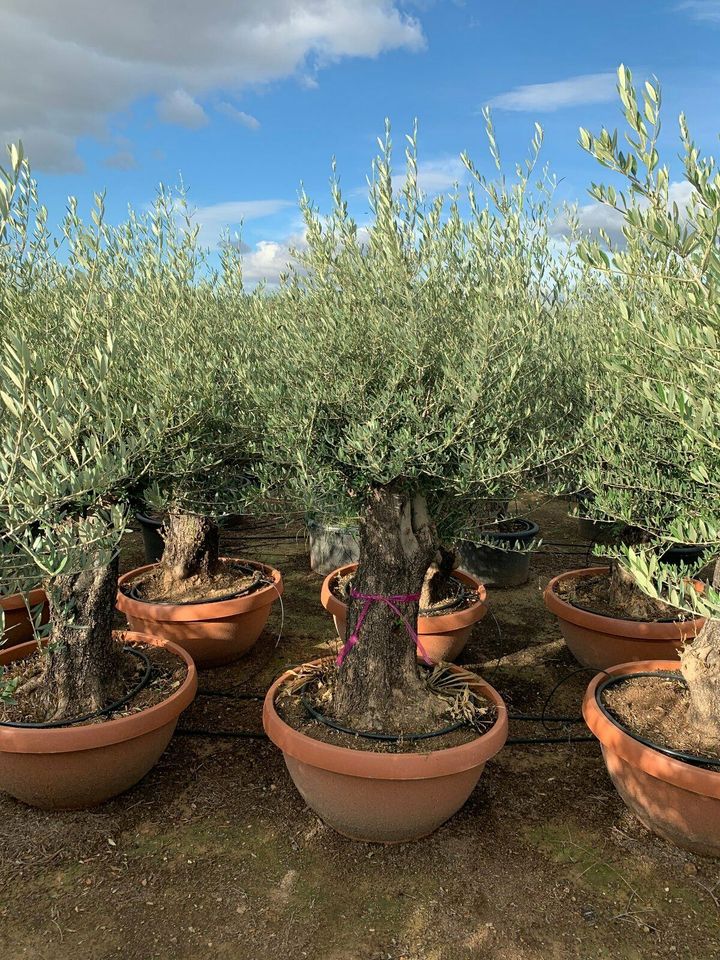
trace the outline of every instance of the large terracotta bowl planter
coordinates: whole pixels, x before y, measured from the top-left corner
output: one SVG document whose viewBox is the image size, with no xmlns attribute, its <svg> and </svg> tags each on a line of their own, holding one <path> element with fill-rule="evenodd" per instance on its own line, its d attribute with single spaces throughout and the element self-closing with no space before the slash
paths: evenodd
<svg viewBox="0 0 720 960">
<path fill-rule="evenodd" d="M 43 606 L 41 624 L 48 623 L 49 611 L 47 598 L 43 589 L 36 589 L 26 595 L 16 594 L 0 599 L 0 605 L 4 612 L 4 631 L 0 636 L 0 651 L 21 644 L 26 643 L 34 639 L 33 622 L 28 612 L 28 604 L 31 609 L 42 604 Z"/>
<path fill-rule="evenodd" d="M 678 660 L 680 647 L 698 634 L 705 621 L 701 618 L 672 622 L 643 622 L 607 617 L 580 609 L 563 600 L 557 593 L 557 585 L 564 581 L 605 574 L 609 574 L 609 567 L 600 566 L 566 572 L 552 579 L 544 591 L 545 606 L 558 617 L 560 629 L 568 647 L 580 664 L 593 669 L 605 669 L 619 663 L 652 659 Z"/>
<path fill-rule="evenodd" d="M 293 674 L 286 672 L 274 683 L 266 695 L 263 711 L 263 726 L 270 740 L 282 751 L 290 775 L 307 805 L 325 822 L 340 833 L 352 839 L 373 842 L 405 842 L 429 835 L 462 807 L 475 787 L 487 761 L 497 754 L 508 738 L 507 707 L 496 690 L 479 677 L 473 687 L 497 707 L 497 720 L 490 730 L 473 741 L 456 747 L 424 753 L 396 754 L 361 751 L 320 742 L 294 729 L 282 720 L 275 709 L 275 700 L 280 687 Z"/>
<path fill-rule="evenodd" d="M 463 610 L 430 617 L 419 616 L 417 627 L 418 636 L 425 652 L 434 663 L 452 661 L 460 655 L 468 640 L 474 625 L 485 617 L 487 610 L 485 586 L 472 576 L 459 570 L 454 570 L 452 576 L 470 588 L 478 597 L 478 601 Z M 321 603 L 332 614 L 339 637 L 344 640 L 345 636 L 348 605 L 336 597 L 330 588 L 338 576 L 344 576 L 357 569 L 357 563 L 351 563 L 332 571 L 324 580 L 321 590 Z"/>
<path fill-rule="evenodd" d="M 281 573 L 268 565 L 245 560 L 237 560 L 263 572 L 273 583 L 245 596 L 212 602 L 179 604 L 146 602 L 131 598 L 120 589 L 117 595 L 117 608 L 125 614 L 131 629 L 173 642 L 188 652 L 198 668 L 216 667 L 232 663 L 246 654 L 257 641 L 268 619 L 273 601 L 279 598 L 284 590 Z M 156 565 L 150 564 L 128 572 L 119 578 L 120 588 L 152 569 Z"/>
<path fill-rule="evenodd" d="M 590 730 L 600 741 L 607 770 L 613 783 L 624 802 L 646 828 L 680 847 L 701 855 L 720 856 L 720 772 L 707 769 L 665 755 L 630 736 L 600 710 L 596 700 L 597 686 L 610 674 L 614 675 L 656 671 L 679 671 L 679 664 L 673 660 L 648 660 L 617 665 L 594 677 L 587 690 L 583 704 L 583 715 Z"/>
<path fill-rule="evenodd" d="M 0 790 L 30 805 L 44 809 L 76 809 L 94 806 L 114 797 L 133 786 L 152 769 L 169 743 L 181 712 L 194 700 L 197 687 L 197 673 L 190 656 L 174 644 L 132 632 L 119 633 L 124 642 L 163 646 L 187 664 L 187 674 L 181 685 L 164 701 L 140 712 L 98 723 L 56 728 L 17 728 L 0 725 Z M 0 653 L 0 664 L 5 665 L 33 654 L 37 647 L 33 641 Z"/>
</svg>

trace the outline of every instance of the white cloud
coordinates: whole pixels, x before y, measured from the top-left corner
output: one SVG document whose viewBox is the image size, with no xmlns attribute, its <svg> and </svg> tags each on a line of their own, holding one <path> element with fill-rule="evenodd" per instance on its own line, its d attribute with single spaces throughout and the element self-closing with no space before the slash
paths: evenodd
<svg viewBox="0 0 720 960">
<path fill-rule="evenodd" d="M 296 205 L 294 201 L 279 199 L 266 199 L 262 200 L 230 201 L 194 208 L 192 212 L 192 220 L 200 226 L 199 241 L 205 246 L 216 247 L 225 231 L 229 231 L 231 235 L 239 230 L 241 223 L 274 215 Z"/>
<path fill-rule="evenodd" d="M 677 9 L 681 11 L 688 12 L 692 18 L 699 21 L 720 23 L 720 0 L 686 0 L 678 5 Z"/>
<path fill-rule="evenodd" d="M 251 130 L 255 130 L 259 129 L 261 125 L 259 120 L 255 117 L 239 109 L 230 103 L 223 101 L 218 104 L 217 108 L 218 112 L 222 113 L 226 116 Z"/>
<path fill-rule="evenodd" d="M 490 105 L 499 109 L 514 111 L 535 111 L 548 112 L 571 106 L 612 101 L 616 95 L 616 74 L 611 72 L 575 76 L 559 81 L 519 86 L 490 100 Z"/>
<path fill-rule="evenodd" d="M 597 202 L 593 202 L 588 204 L 576 206 L 575 209 L 580 228 L 583 231 L 597 237 L 601 229 L 607 233 L 613 242 L 622 245 L 624 241 L 622 227 L 625 221 L 623 215 L 608 205 Z M 668 190 L 668 206 L 676 203 L 682 219 L 686 210 L 690 203 L 693 192 L 693 188 L 689 181 L 671 181 Z M 564 236 L 568 231 L 568 215 L 564 213 L 557 217 L 551 226 L 551 233 L 555 236 Z"/>
<path fill-rule="evenodd" d="M 389 49 L 422 50 L 425 40 L 418 20 L 401 11 L 398 0 L 242 0 L 205 0 L 203 4 L 173 3 L 168 0 L 128 0 L 115 4 L 79 0 L 4 0 L 2 6 L 3 52 L 0 61 L 0 142 L 22 137 L 33 164 L 42 169 L 77 170 L 82 167 L 74 146 L 79 136 L 104 137 L 109 115 L 126 109 L 140 98 L 158 98 L 160 111 L 175 122 L 199 124 L 203 116 L 202 99 L 216 91 L 236 95 L 247 87 L 293 76 L 314 76 L 323 66 L 346 57 L 375 57 Z"/>
<path fill-rule="evenodd" d="M 424 193 L 432 195 L 444 192 L 451 189 L 457 183 L 462 183 L 465 177 L 466 170 L 459 158 L 450 156 L 426 161 L 419 161 L 417 174 L 419 187 Z M 394 190 L 401 189 L 405 181 L 405 172 L 394 175 L 392 181 Z"/>
<path fill-rule="evenodd" d="M 197 129 L 208 124 L 209 119 L 202 106 L 183 89 L 177 89 L 162 98 L 157 105 L 157 115 L 162 122 L 183 126 L 190 129 Z"/>
</svg>

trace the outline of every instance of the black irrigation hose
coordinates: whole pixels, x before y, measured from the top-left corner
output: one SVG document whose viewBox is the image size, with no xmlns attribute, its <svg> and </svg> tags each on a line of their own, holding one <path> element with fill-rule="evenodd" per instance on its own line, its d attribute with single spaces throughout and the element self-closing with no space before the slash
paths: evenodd
<svg viewBox="0 0 720 960">
<path fill-rule="evenodd" d="M 384 742 L 417 741 L 434 738 L 453 732 L 467 725 L 463 722 L 459 722 L 430 733 L 410 734 L 382 734 L 365 731 L 360 731 L 340 725 L 313 708 L 305 696 L 301 695 L 300 700 L 307 711 L 312 717 L 330 728 L 343 733 L 368 739 Z"/>
<path fill-rule="evenodd" d="M 679 760 L 695 766 L 709 766 L 720 770 L 720 758 L 703 757 L 661 745 L 631 730 L 607 709 L 601 699 L 602 694 L 611 686 L 634 678 L 649 677 L 669 679 L 686 687 L 685 679 L 676 672 L 649 671 L 629 674 L 611 675 L 601 682 L 596 689 L 595 694 L 596 702 L 600 710 L 606 718 L 621 730 L 635 740 L 652 749 L 671 758 Z"/>
<path fill-rule="evenodd" d="M 196 696 L 204 696 L 253 701 L 262 701 L 266 698 L 264 694 L 247 693 L 236 691 L 220 690 L 202 689 L 198 689 Z"/>
<path fill-rule="evenodd" d="M 80 717 L 68 720 L 42 722 L 22 722 L 0 721 L 0 726 L 28 729 L 49 729 L 66 727 L 86 722 L 93 719 L 113 713 L 125 705 L 146 687 L 151 678 L 153 669 L 149 659 L 145 653 L 135 647 L 123 646 L 123 651 L 131 654 L 142 660 L 146 667 L 144 675 L 135 687 L 121 699 L 106 707 Z"/>
</svg>

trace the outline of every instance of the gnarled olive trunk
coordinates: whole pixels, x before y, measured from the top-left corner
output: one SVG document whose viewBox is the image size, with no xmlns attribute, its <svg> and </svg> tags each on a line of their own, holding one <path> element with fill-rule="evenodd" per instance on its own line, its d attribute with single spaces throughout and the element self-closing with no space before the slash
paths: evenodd
<svg viewBox="0 0 720 960">
<path fill-rule="evenodd" d="M 112 623 L 117 590 L 118 560 L 116 556 L 107 566 L 100 566 L 74 574 L 61 574 L 44 584 L 49 600 L 51 629 L 43 675 L 40 686 L 47 701 L 48 719 L 70 719 L 105 707 L 122 695 L 122 652 L 112 634 Z"/>
<path fill-rule="evenodd" d="M 423 685 L 417 668 L 415 644 L 397 615 L 384 603 L 372 602 L 359 632 L 359 641 L 347 655 L 339 671 L 334 703 L 335 717 L 358 729 L 395 730 L 399 729 L 398 716 L 422 725 L 432 715 L 433 707 Z M 363 594 L 389 596 L 420 595 L 427 570 L 439 551 L 436 532 L 430 520 L 424 498 L 420 496 L 410 497 L 392 487 L 378 487 L 371 492 L 360 527 L 360 558 L 357 572 L 353 579 L 353 589 Z M 350 597 L 346 630 L 348 638 L 355 629 L 364 601 Z M 417 600 L 398 605 L 412 627 L 416 630 L 419 604 Z"/>
<path fill-rule="evenodd" d="M 686 644 L 681 653 L 681 671 L 687 683 L 691 706 L 691 720 L 695 723 L 707 746 L 716 748 L 720 739 L 720 620 L 708 619 L 697 637 Z M 716 590 L 720 590 L 720 558 L 716 563 L 713 575 L 713 585 Z"/>
<path fill-rule="evenodd" d="M 163 581 L 167 585 L 196 578 L 200 580 L 212 577 L 217 570 L 219 559 L 219 529 L 217 523 L 209 517 L 175 510 L 171 510 L 165 524 L 165 547 L 161 563 Z"/>
<path fill-rule="evenodd" d="M 632 573 L 616 560 L 612 560 L 610 570 L 610 598 L 613 604 L 624 610 L 627 616 L 639 620 L 653 620 L 657 617 L 658 607 L 657 601 L 647 596 L 641 589 Z"/>
</svg>

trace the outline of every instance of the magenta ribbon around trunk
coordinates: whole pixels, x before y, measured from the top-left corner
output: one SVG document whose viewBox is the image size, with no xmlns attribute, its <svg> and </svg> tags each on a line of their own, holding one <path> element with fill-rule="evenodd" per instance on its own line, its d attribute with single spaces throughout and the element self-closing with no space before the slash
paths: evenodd
<svg viewBox="0 0 720 960">
<path fill-rule="evenodd" d="M 414 602 L 420 599 L 420 594 L 407 594 L 386 596 L 373 594 L 364 594 L 351 588 L 350 595 L 355 599 L 363 600 L 364 604 L 356 622 L 352 635 L 346 640 L 337 657 L 336 664 L 340 666 L 351 649 L 358 643 L 360 630 L 372 603 L 376 602 L 383 603 L 391 609 L 403 622 L 410 638 L 419 651 L 423 659 L 428 665 L 433 666 L 434 662 L 427 655 L 418 637 L 417 633 L 412 627 L 405 615 L 399 610 L 397 604 Z"/>
</svg>

